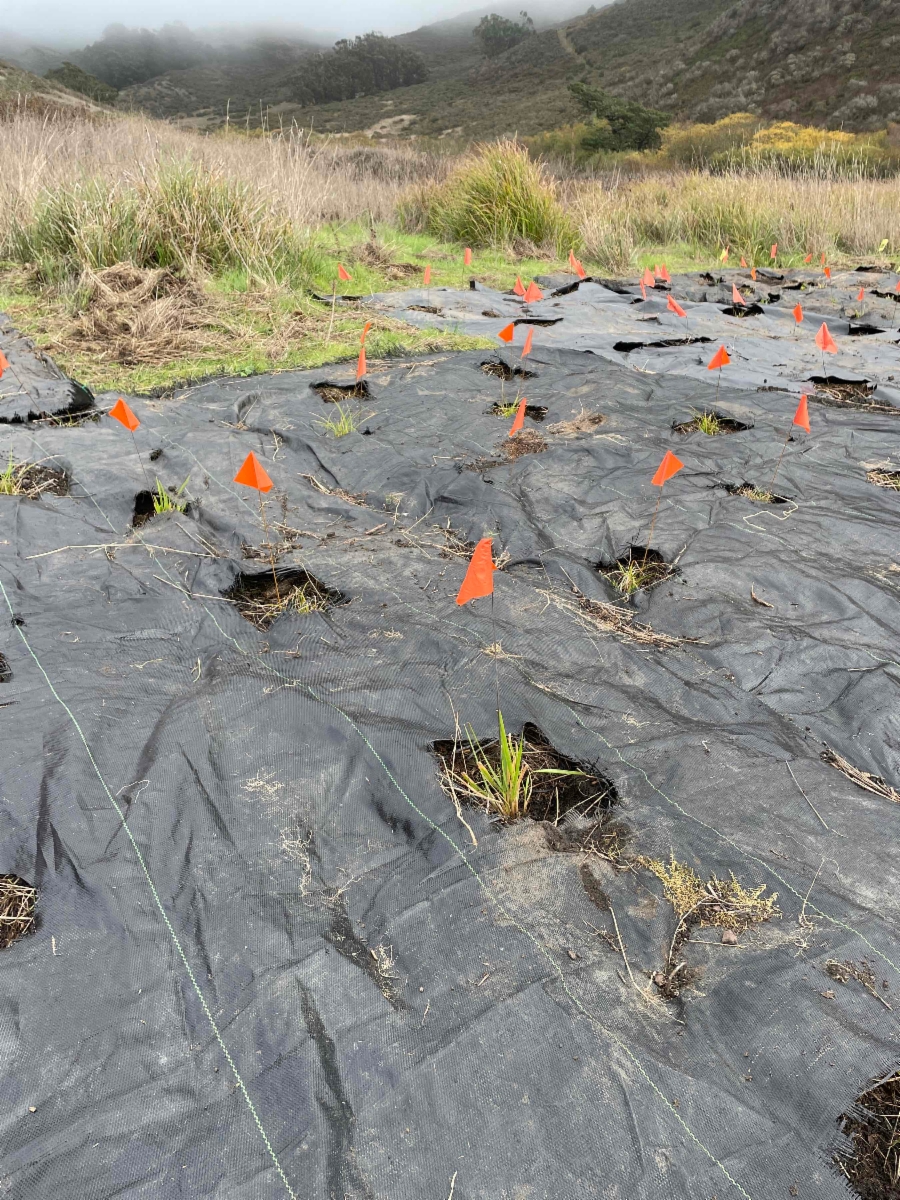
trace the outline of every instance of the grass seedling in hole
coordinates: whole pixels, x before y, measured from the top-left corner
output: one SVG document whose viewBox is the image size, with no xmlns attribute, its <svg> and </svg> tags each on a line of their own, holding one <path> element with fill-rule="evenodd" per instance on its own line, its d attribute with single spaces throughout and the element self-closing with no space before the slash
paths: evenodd
<svg viewBox="0 0 900 1200">
<path fill-rule="evenodd" d="M 625 597 L 629 597 L 639 590 L 658 576 L 658 564 L 651 562 L 633 560 L 624 564 L 620 564 L 612 571 L 607 576 L 614 587 Z"/>
<path fill-rule="evenodd" d="M 187 502 L 179 499 L 187 485 L 189 479 L 189 475 L 173 495 L 165 489 L 158 477 L 156 479 L 156 488 L 151 494 L 155 515 L 171 512 L 186 512 Z"/>
<path fill-rule="evenodd" d="M 513 402 L 509 403 L 501 402 L 495 410 L 497 415 L 507 418 L 515 416 L 518 408 L 518 402 Z"/>
<path fill-rule="evenodd" d="M 350 409 L 344 409 L 340 404 L 336 404 L 337 417 L 333 418 L 324 417 L 318 418 L 318 422 L 325 432 L 335 437 L 341 437 L 356 431 L 364 418 L 356 415 Z"/>
<path fill-rule="evenodd" d="M 477 777 L 468 771 L 448 771 L 447 776 L 450 783 L 483 804 L 488 811 L 495 813 L 506 821 L 516 820 L 527 814 L 533 786 L 533 775 L 556 777 L 584 776 L 585 772 L 555 768 L 532 768 L 524 759 L 526 740 L 524 734 L 519 737 L 507 733 L 501 711 L 498 710 L 499 742 L 499 763 L 493 763 L 477 740 L 471 727 L 467 727 L 467 736 L 470 752 L 478 772 Z"/>
</svg>

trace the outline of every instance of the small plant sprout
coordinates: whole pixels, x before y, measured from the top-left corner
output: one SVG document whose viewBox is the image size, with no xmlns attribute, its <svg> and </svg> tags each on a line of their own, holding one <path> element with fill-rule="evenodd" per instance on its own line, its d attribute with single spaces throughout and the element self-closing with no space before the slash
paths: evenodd
<svg viewBox="0 0 900 1200">
<path fill-rule="evenodd" d="M 189 475 L 173 494 L 165 488 L 157 476 L 155 489 L 151 494 L 155 515 L 171 512 L 185 512 L 187 507 L 187 501 L 179 499 L 182 495 L 187 485 L 189 479 Z"/>
<path fill-rule="evenodd" d="M 0 474 L 0 495 L 19 495 L 24 493 L 23 478 L 26 468 L 25 464 L 15 464 L 13 453 L 10 449 L 7 465 Z"/>
<path fill-rule="evenodd" d="M 627 598 L 631 596 L 640 589 L 658 578 L 658 565 L 654 562 L 644 562 L 632 560 L 626 563 L 618 564 L 607 576 L 615 589 Z"/>
<path fill-rule="evenodd" d="M 469 770 L 447 770 L 446 775 L 448 783 L 484 805 L 489 813 L 494 813 L 505 821 L 513 821 L 526 815 L 531 797 L 534 775 L 557 777 L 584 776 L 585 772 L 555 768 L 533 768 L 525 760 L 526 740 L 524 734 L 519 737 L 506 732 L 502 712 L 498 711 L 499 738 L 496 744 L 497 756 L 489 755 L 486 748 L 477 741 L 471 727 L 467 728 L 467 742 L 476 774 Z"/>
</svg>

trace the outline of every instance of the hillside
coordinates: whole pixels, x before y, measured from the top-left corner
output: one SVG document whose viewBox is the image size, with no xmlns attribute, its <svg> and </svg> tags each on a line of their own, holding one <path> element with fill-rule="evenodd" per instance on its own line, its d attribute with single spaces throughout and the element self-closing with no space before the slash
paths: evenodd
<svg viewBox="0 0 900 1200">
<path fill-rule="evenodd" d="M 7 108 L 23 106 L 42 112 L 67 112 L 76 111 L 100 114 L 110 111 L 84 96 L 4 61 L 0 60 L 0 116 Z"/>
</svg>

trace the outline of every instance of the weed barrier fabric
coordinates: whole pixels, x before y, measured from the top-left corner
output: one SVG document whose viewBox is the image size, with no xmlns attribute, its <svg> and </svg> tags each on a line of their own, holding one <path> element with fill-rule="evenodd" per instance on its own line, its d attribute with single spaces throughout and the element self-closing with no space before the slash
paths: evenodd
<svg viewBox="0 0 900 1200">
<path fill-rule="evenodd" d="M 0 953 L 3 1194 L 18 1200 L 279 1199 L 496 1200 L 500 1197 L 763 1200 L 787 1194 L 836 1200 L 849 1194 L 831 1159 L 843 1145 L 838 1120 L 863 1088 L 896 1066 L 900 805 L 858 787 L 819 757 L 825 747 L 900 787 L 897 687 L 899 494 L 867 480 L 868 465 L 890 456 L 899 427 L 891 414 L 811 405 L 813 435 L 794 430 L 776 480 L 783 504 L 755 503 L 725 486 L 767 485 L 790 427 L 794 397 L 722 383 L 716 408 L 748 428 L 718 437 L 672 430 L 714 404 L 711 381 L 537 343 L 525 382 L 485 372 L 485 350 L 373 365 L 355 431 L 336 440 L 319 422 L 335 411 L 314 387 L 353 384 L 352 365 L 203 384 L 165 400 L 132 399 L 143 466 L 189 499 L 189 508 L 131 529 L 135 497 L 147 484 L 127 433 L 106 417 L 58 427 L 34 420 L 0 426 L 0 455 L 64 467 L 68 495 L 0 499 L 0 653 L 10 669 L 0 685 L 0 869 L 38 887 L 35 930 Z M 613 782 L 632 867 L 554 849 L 553 827 L 529 819 L 501 827 L 477 809 L 456 810 L 440 786 L 433 743 L 453 737 L 455 716 L 479 738 L 496 736 L 496 687 L 508 729 L 534 724 L 555 748 Z M 776 893 L 782 915 L 723 945 L 716 928 L 697 928 L 681 951 L 695 981 L 668 1001 L 654 987 L 679 924 L 658 877 L 640 862 L 673 857 L 698 874 Z M 255 496 L 229 482 L 252 449 L 276 483 L 266 502 L 280 571 L 306 571 L 345 602 L 256 629 L 225 596 L 241 575 L 268 570 Z M 652 544 L 674 574 L 605 617 L 618 597 L 597 567 L 645 543 L 658 493 L 648 482 L 667 448 L 686 465 L 665 487 Z M 459 609 L 454 602 L 472 543 L 494 536 L 496 598 Z M 539 453 L 509 455 L 508 419 L 493 412 L 521 387 L 545 416 L 525 423 L 545 444 Z M 870 963 L 879 994 L 828 974 L 827 963 Z M 629 634 L 631 616 L 657 633 L 698 640 L 660 649 Z"/>
<path fill-rule="evenodd" d="M 747 271 L 672 277 L 671 288 L 660 284 L 642 295 L 640 285 L 559 275 L 539 279 L 545 299 L 528 305 L 511 293 L 499 293 L 477 284 L 466 293 L 437 288 L 378 294 L 370 299 L 378 308 L 413 324 L 493 337 L 512 320 L 516 324 L 515 343 L 508 353 L 515 360 L 529 328 L 533 329 L 535 346 L 584 350 L 650 374 L 683 374 L 700 381 L 710 377 L 706 366 L 719 344 L 725 344 L 733 361 L 722 377 L 733 387 L 752 390 L 771 386 L 798 393 L 818 389 L 826 380 L 860 389 L 875 404 L 900 409 L 900 293 L 896 292 L 897 274 L 842 272 L 827 282 L 821 271 L 758 272 L 754 282 Z M 839 354 L 823 356 L 815 344 L 815 333 L 824 321 L 839 344 Z M 670 294 L 686 309 L 686 318 L 679 317 L 666 306 Z M 738 287 L 746 302 L 746 313 L 732 304 L 732 286 Z M 792 311 L 799 302 L 805 313 L 799 328 Z M 437 314 L 420 311 L 426 299 Z M 865 288 L 865 300 L 857 301 L 860 286 Z"/>
</svg>

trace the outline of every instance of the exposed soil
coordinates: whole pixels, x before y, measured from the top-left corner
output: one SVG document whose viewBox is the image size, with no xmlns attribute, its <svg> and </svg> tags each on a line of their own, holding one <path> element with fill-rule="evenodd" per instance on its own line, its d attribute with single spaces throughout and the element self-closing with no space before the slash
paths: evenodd
<svg viewBox="0 0 900 1200">
<path fill-rule="evenodd" d="M 745 480 L 740 485 L 734 484 L 727 484 L 721 485 L 729 494 L 743 497 L 755 502 L 779 505 L 790 503 L 789 499 L 771 492 L 766 488 L 759 488 Z"/>
<path fill-rule="evenodd" d="M 41 463 L 25 463 L 15 465 L 13 479 L 15 490 L 14 495 L 30 499 L 36 499 L 45 494 L 64 496 L 69 493 L 69 482 L 64 470 L 47 466 Z M 0 475 L 6 468 L 6 463 L 0 460 Z"/>
<path fill-rule="evenodd" d="M 439 307 L 427 305 L 409 305 L 407 311 L 416 311 L 423 312 L 435 315 L 443 315 L 443 310 Z"/>
<path fill-rule="evenodd" d="M 726 315 L 743 319 L 753 316 L 763 315 L 764 311 L 763 307 L 756 303 L 750 303 L 744 306 L 732 305 L 723 308 L 721 311 Z"/>
<path fill-rule="evenodd" d="M 854 337 L 875 335 L 886 331 L 881 328 L 871 324 L 863 322 L 856 324 L 850 323 L 849 328 L 849 336 Z"/>
<path fill-rule="evenodd" d="M 560 317 L 551 319 L 547 318 L 542 319 L 538 318 L 518 318 L 514 320 L 513 325 L 518 326 L 523 325 L 541 327 L 548 327 L 553 326 L 561 322 L 564 319 Z"/>
<path fill-rule="evenodd" d="M 542 422 L 547 415 L 548 409 L 544 406 L 526 404 L 525 410 L 525 416 L 537 422 Z M 489 411 L 494 415 L 509 418 L 515 415 L 515 411 L 511 414 L 504 411 L 507 406 L 496 402 Z"/>
<path fill-rule="evenodd" d="M 842 1132 L 851 1143 L 849 1148 L 843 1148 L 835 1153 L 833 1160 L 835 1165 L 848 1182 L 854 1194 L 864 1200 L 900 1200 L 900 1076 L 900 1072 L 893 1071 L 875 1082 L 859 1095 L 852 1109 L 838 1118 Z"/>
<path fill-rule="evenodd" d="M 868 481 L 882 488 L 888 488 L 900 491 L 900 471 L 894 471 L 878 469 L 872 469 L 867 472 L 866 477 Z"/>
<path fill-rule="evenodd" d="M 713 410 L 708 410 L 698 415 L 690 421 L 672 424 L 674 431 L 684 434 L 700 431 L 702 417 L 714 418 L 717 423 L 718 427 L 714 433 L 706 436 L 716 436 L 746 431 L 750 426 Z"/>
<path fill-rule="evenodd" d="M 338 590 L 330 588 L 303 569 L 277 569 L 278 590 L 271 571 L 241 573 L 229 589 L 222 593 L 225 598 L 233 600 L 242 616 L 261 630 L 267 629 L 279 618 L 288 614 L 305 615 L 314 611 L 324 611 L 347 602 L 347 598 Z"/>
<path fill-rule="evenodd" d="M 547 450 L 549 442 L 534 430 L 523 429 L 512 437 L 506 437 L 498 448 L 496 457 L 487 458 L 483 457 L 465 465 L 464 470 L 481 472 L 505 465 L 527 455 L 539 454 Z"/>
<path fill-rule="evenodd" d="M 526 743 L 523 760 L 531 772 L 532 790 L 529 806 L 521 817 L 552 825 L 558 841 L 552 848 L 569 851 L 590 848 L 593 837 L 599 837 L 606 823 L 604 813 L 619 802 L 615 783 L 599 773 L 595 767 L 565 755 L 554 747 L 535 724 L 526 723 L 521 731 Z M 457 740 L 439 740 L 432 745 L 445 773 L 464 774 L 480 779 L 476 754 L 464 736 Z M 475 750 L 496 768 L 500 763 L 500 741 L 494 739 L 475 742 Z M 456 793 L 461 803 L 484 809 L 484 804 L 457 785 Z M 581 772 L 575 776 L 540 775 L 534 772 L 550 769 Z M 560 822 L 566 817 L 575 822 L 573 832 L 562 828 Z"/>
<path fill-rule="evenodd" d="M 155 514 L 152 492 L 144 488 L 135 495 L 132 519 L 132 529 L 140 528 L 153 518 Z"/>
<path fill-rule="evenodd" d="M 402 982 L 394 968 L 392 950 L 388 947 L 380 945 L 373 949 L 357 934 L 345 906 L 342 894 L 333 890 L 325 894 L 331 910 L 331 921 L 324 933 L 324 938 L 339 954 L 364 972 L 368 976 L 394 1009 L 399 1011 L 407 1008 L 402 996 Z"/>
<path fill-rule="evenodd" d="M 619 593 L 627 596 L 637 591 L 646 591 L 668 578 L 673 572 L 671 566 L 666 562 L 658 551 L 641 546 L 631 546 L 624 554 L 612 562 L 602 561 L 595 566 L 598 572 L 609 580 Z M 636 564 L 637 572 L 638 586 L 627 593 L 617 586 L 617 581 L 624 571 L 628 571 L 632 564 Z"/>
<path fill-rule="evenodd" d="M 0 875 L 0 950 L 6 949 L 33 928 L 37 890 L 23 879 L 13 874 Z"/>
<path fill-rule="evenodd" d="M 880 403 L 874 399 L 875 386 L 865 381 L 848 381 L 830 376 L 814 375 L 809 377 L 809 382 L 816 385 L 816 392 L 809 398 L 829 407 L 881 412 L 900 416 L 900 408 L 888 403 Z"/>
<path fill-rule="evenodd" d="M 482 362 L 479 367 L 486 374 L 508 382 L 515 378 L 526 379 L 536 378 L 536 373 L 519 366 L 511 367 L 505 362 L 500 360 Z"/>
<path fill-rule="evenodd" d="M 350 385 L 341 385 L 325 381 L 312 385 L 312 389 L 327 403 L 339 403 L 347 399 L 370 399 L 370 391 L 366 380 L 360 380 Z"/>
<path fill-rule="evenodd" d="M 657 348 L 668 348 L 696 344 L 705 344 L 711 342 L 710 338 L 704 336 L 690 337 L 663 339 L 652 341 L 619 341 L 614 344 L 613 349 L 618 352 L 627 353 L 642 349 Z"/>
</svg>

